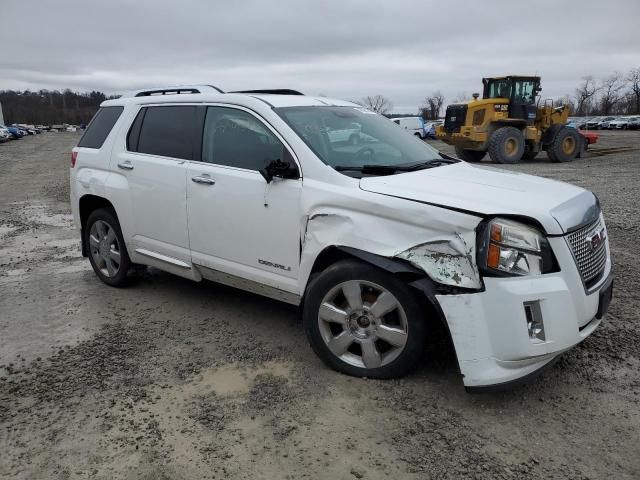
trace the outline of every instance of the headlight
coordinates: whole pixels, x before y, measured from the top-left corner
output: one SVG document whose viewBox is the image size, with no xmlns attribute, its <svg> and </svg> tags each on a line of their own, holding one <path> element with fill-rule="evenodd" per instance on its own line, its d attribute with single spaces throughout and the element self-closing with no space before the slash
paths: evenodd
<svg viewBox="0 0 640 480">
<path fill-rule="evenodd" d="M 535 275 L 555 271 L 557 267 L 553 254 L 544 235 L 536 229 L 527 225 L 511 220 L 496 218 L 487 223 L 481 234 L 479 253 L 480 257 L 478 262 L 486 272 L 501 275 L 512 275 L 516 276 Z"/>
</svg>

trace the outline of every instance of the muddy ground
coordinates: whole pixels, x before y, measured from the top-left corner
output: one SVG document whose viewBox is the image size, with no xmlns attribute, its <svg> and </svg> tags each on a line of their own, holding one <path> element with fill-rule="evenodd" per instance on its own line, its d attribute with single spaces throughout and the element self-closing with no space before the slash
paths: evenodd
<svg viewBox="0 0 640 480">
<path fill-rule="evenodd" d="M 600 148 L 631 145 L 633 151 L 581 159 L 569 164 L 552 164 L 545 158 L 508 168 L 571 182 L 595 191 L 603 203 L 615 262 L 616 290 L 609 313 L 599 330 L 542 376 L 526 386 L 504 393 L 476 395 L 465 394 L 455 360 L 444 342 L 434 341 L 416 372 L 398 381 L 375 381 L 345 377 L 326 369 L 308 347 L 294 307 L 207 282 L 196 284 L 155 270 L 146 272 L 128 289 L 112 289 L 100 283 L 80 254 L 78 235 L 72 228 L 68 200 L 69 151 L 79 138 L 75 133 L 44 134 L 0 145 L 0 477 L 15 479 L 64 479 L 325 478 L 329 479 L 444 478 L 638 478 L 640 474 L 640 261 L 637 247 L 640 236 L 640 132 L 603 132 Z"/>
</svg>

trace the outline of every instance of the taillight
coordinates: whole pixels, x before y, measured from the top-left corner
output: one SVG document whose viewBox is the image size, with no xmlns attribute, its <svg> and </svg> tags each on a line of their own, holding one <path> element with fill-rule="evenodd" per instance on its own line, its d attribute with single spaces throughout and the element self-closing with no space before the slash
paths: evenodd
<svg viewBox="0 0 640 480">
<path fill-rule="evenodd" d="M 72 151 L 71 156 L 71 168 L 74 168 L 77 160 L 77 156 L 78 152 L 74 151 Z"/>
</svg>

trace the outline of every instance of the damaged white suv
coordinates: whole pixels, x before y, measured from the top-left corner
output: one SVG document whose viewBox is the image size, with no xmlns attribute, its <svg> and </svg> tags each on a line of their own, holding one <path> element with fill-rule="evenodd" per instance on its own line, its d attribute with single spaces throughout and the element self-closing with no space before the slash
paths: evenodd
<svg viewBox="0 0 640 480">
<path fill-rule="evenodd" d="M 113 286 L 124 285 L 133 264 L 149 265 L 197 281 L 208 279 L 301 306 L 305 331 L 314 351 L 332 368 L 356 376 L 383 378 L 403 375 L 418 363 L 435 320 L 447 325 L 467 389 L 506 385 L 532 375 L 596 330 L 612 297 L 612 273 L 608 239 L 598 200 L 592 193 L 572 185 L 521 174 L 474 166 L 444 155 L 381 116 L 349 102 L 306 96 L 287 90 L 224 93 L 209 85 L 140 91 L 104 102 L 72 154 L 71 201 L 75 220 L 81 231 L 83 250 L 101 281 Z M 358 128 L 358 142 L 332 131 Z"/>
</svg>

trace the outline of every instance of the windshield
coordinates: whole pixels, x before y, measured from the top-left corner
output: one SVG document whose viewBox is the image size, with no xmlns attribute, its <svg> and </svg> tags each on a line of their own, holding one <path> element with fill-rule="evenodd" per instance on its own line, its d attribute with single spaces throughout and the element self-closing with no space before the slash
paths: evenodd
<svg viewBox="0 0 640 480">
<path fill-rule="evenodd" d="M 357 168 L 374 165 L 387 166 L 411 165 L 442 159 L 438 151 L 391 121 L 366 109 L 355 107 L 315 106 L 311 107 L 282 107 L 275 110 L 292 128 L 325 164 L 341 170 L 352 167 Z"/>
</svg>

